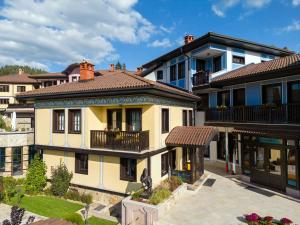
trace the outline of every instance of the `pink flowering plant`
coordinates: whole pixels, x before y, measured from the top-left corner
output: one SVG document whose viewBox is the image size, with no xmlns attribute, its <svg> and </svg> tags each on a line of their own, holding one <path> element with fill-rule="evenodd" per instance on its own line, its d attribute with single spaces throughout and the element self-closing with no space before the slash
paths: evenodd
<svg viewBox="0 0 300 225">
<path fill-rule="evenodd" d="M 290 219 L 286 218 L 283 218 L 279 221 L 274 220 L 274 218 L 270 216 L 268 216 L 262 217 L 255 213 L 250 213 L 252 214 L 245 215 L 245 219 L 248 225 L 291 225 L 293 223 Z"/>
</svg>

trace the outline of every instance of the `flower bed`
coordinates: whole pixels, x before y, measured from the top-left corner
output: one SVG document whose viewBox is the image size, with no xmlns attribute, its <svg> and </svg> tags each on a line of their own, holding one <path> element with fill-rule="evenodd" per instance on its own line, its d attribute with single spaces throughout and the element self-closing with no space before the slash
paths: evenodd
<svg viewBox="0 0 300 225">
<path fill-rule="evenodd" d="M 290 225 L 294 223 L 289 219 L 287 218 L 283 218 L 279 220 L 274 219 L 273 217 L 269 216 L 262 217 L 255 213 L 251 213 L 251 214 L 245 216 L 245 221 L 246 219 L 247 224 L 252 225 Z"/>
</svg>

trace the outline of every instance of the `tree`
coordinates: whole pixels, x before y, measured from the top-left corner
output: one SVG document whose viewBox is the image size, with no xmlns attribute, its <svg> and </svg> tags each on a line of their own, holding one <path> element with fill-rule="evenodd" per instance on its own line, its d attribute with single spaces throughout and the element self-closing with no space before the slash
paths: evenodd
<svg viewBox="0 0 300 225">
<path fill-rule="evenodd" d="M 120 70 L 122 69 L 122 66 L 120 62 L 118 61 L 116 65 L 115 64 L 115 69 Z"/>
<path fill-rule="evenodd" d="M 73 176 L 72 172 L 69 172 L 66 166 L 62 163 L 60 163 L 60 165 L 56 168 L 52 170 L 51 181 L 51 188 L 50 188 L 53 195 L 58 196 L 64 196 L 68 190 L 70 183 L 71 180 Z"/>
<path fill-rule="evenodd" d="M 6 65 L 1 67 L 0 68 L 0 75 L 7 75 L 14 74 L 18 74 L 18 70 L 21 69 L 26 73 L 33 75 L 38 74 L 47 73 L 47 71 L 41 69 L 29 67 L 29 66 L 11 65 Z"/>
<path fill-rule="evenodd" d="M 40 158 L 38 154 L 36 154 L 28 170 L 25 181 L 25 188 L 26 192 L 31 193 L 38 193 L 42 191 L 46 185 L 47 184 L 46 169 L 47 169 L 46 165 Z"/>
</svg>

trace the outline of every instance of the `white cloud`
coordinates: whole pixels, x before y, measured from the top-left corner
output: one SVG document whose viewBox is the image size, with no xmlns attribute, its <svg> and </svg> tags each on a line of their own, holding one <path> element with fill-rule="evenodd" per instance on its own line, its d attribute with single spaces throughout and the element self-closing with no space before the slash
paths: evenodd
<svg viewBox="0 0 300 225">
<path fill-rule="evenodd" d="M 170 40 L 166 38 L 165 38 L 161 40 L 156 40 L 151 43 L 150 43 L 146 46 L 151 47 L 156 47 L 154 48 L 158 47 L 167 48 L 172 46 L 172 44 Z"/>
<path fill-rule="evenodd" d="M 10 62 L 30 63 L 40 67 L 47 67 L 55 64 L 68 63 L 85 59 L 90 59 L 95 63 L 99 63 L 109 57 L 113 57 L 117 54 L 113 45 L 113 41 L 133 44 L 148 40 L 154 32 L 155 27 L 139 13 L 132 8 L 138 0 L 71 0 L 45 0 L 41 1 L 33 0 L 5 0 L 3 8 L 0 11 L 0 16 L 5 18 L 0 20 L 0 64 L 7 64 Z"/>
<path fill-rule="evenodd" d="M 267 5 L 272 1 L 270 0 L 246 0 L 246 4 L 248 7 L 261 8 Z"/>
<path fill-rule="evenodd" d="M 300 5 L 300 0 L 293 0 L 292 3 L 295 7 L 296 6 Z"/>
<path fill-rule="evenodd" d="M 283 31 L 288 32 L 295 31 L 299 31 L 300 29 L 300 21 L 294 21 L 293 23 L 281 29 Z"/>
</svg>

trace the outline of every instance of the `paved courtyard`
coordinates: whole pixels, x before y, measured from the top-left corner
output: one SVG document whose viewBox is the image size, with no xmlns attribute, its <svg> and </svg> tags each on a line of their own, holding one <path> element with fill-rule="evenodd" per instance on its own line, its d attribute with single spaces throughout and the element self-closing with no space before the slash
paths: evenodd
<svg viewBox="0 0 300 225">
<path fill-rule="evenodd" d="M 204 186 L 197 192 L 191 192 L 186 196 L 180 199 L 172 209 L 156 224 L 163 225 L 216 225 L 232 225 L 243 224 L 242 219 L 243 215 L 255 212 L 263 216 L 272 216 L 278 219 L 286 216 L 296 223 L 300 225 L 300 203 L 266 192 L 261 193 L 258 189 L 246 187 L 235 182 L 229 179 L 213 173 L 209 173 L 211 178 L 216 180 L 212 187 Z"/>
</svg>

